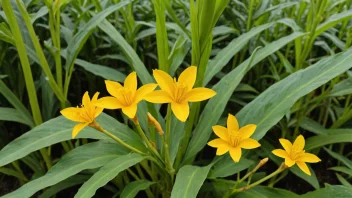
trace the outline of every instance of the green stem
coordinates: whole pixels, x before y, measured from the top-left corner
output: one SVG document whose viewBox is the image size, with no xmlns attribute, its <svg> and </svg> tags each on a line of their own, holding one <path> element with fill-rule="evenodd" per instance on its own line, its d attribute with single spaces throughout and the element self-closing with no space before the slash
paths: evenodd
<svg viewBox="0 0 352 198">
<path fill-rule="evenodd" d="M 133 147 L 127 144 L 117 137 L 104 129 L 100 131 L 114 140 L 118 143 L 125 147 L 126 148 L 134 152 L 142 155 L 146 154 Z"/>
<path fill-rule="evenodd" d="M 261 160 L 254 169 L 247 173 L 243 178 L 239 179 L 240 174 L 237 174 L 237 181 L 233 187 L 232 187 L 230 191 L 229 191 L 225 194 L 224 198 L 226 197 L 230 197 L 232 193 L 237 187 L 238 185 L 244 181 L 249 177 L 250 178 L 247 185 L 249 185 L 250 181 L 251 178 L 254 173 L 268 161 L 268 158 L 265 158 Z"/>
<path fill-rule="evenodd" d="M 170 140 L 171 126 L 171 106 L 169 103 L 168 107 L 166 119 L 166 137 L 164 142 L 165 160 L 168 171 L 170 174 L 173 182 L 175 171 L 172 165 L 172 162 L 170 158 L 169 147 Z"/>
<path fill-rule="evenodd" d="M 140 136 L 146 144 L 149 149 L 152 153 L 153 154 L 160 160 L 162 161 L 162 159 L 159 154 L 157 150 L 155 148 L 150 142 L 146 136 L 144 132 L 139 123 L 135 123 L 136 128 Z"/>
<path fill-rule="evenodd" d="M 196 117 L 197 111 L 198 106 L 199 108 L 199 103 L 193 103 L 191 109 L 189 119 L 187 123 L 185 128 L 185 132 L 184 136 L 181 141 L 177 154 L 175 162 L 175 166 L 176 170 L 178 170 L 181 163 L 184 155 L 187 149 L 188 143 L 189 143 L 192 132 L 193 125 Z"/>
<path fill-rule="evenodd" d="M 253 13 L 254 5 L 253 5 L 255 1 L 254 0 L 250 0 L 249 11 L 247 23 L 247 28 L 246 26 L 247 31 L 249 31 L 251 27 L 252 17 Z"/>
<path fill-rule="evenodd" d="M 241 188 L 232 190 L 230 194 L 231 195 L 235 193 L 244 191 L 249 189 L 260 184 L 273 177 L 285 170 L 287 167 L 283 162 L 278 169 L 269 175 L 249 185 Z"/>
</svg>

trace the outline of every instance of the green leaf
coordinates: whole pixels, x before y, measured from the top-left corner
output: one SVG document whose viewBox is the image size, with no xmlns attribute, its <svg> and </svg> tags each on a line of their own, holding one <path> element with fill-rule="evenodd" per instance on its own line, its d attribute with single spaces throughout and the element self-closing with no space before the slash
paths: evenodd
<svg viewBox="0 0 352 198">
<path fill-rule="evenodd" d="M 177 174 L 175 183 L 171 193 L 171 198 L 192 198 L 197 196 L 198 192 L 203 184 L 203 183 L 207 177 L 209 171 L 213 164 L 204 167 L 200 167 L 187 165 L 182 167 Z"/>
<path fill-rule="evenodd" d="M 322 126 L 322 125 L 315 121 L 305 116 L 300 122 L 300 127 L 301 127 L 306 130 L 314 133 L 319 135 L 320 134 L 327 134 L 328 132 L 328 130 Z"/>
<path fill-rule="evenodd" d="M 59 192 L 63 190 L 83 183 L 89 179 L 89 175 L 74 175 L 69 178 L 62 181 L 52 186 L 44 191 L 38 198 L 50 198 L 54 196 Z"/>
<path fill-rule="evenodd" d="M 168 72 L 170 66 L 168 58 L 169 54 L 169 47 L 167 31 L 166 26 L 165 5 L 164 0 L 153 0 L 155 14 L 156 20 L 156 35 L 157 47 L 158 61 L 159 69 Z"/>
<path fill-rule="evenodd" d="M 23 22 L 24 22 L 29 32 L 25 32 L 26 36 L 29 36 L 31 40 L 31 46 L 30 44 L 32 50 L 34 49 L 39 60 L 40 65 L 48 79 L 48 82 L 53 91 L 59 100 L 63 102 L 65 99 L 63 93 L 61 89 L 55 80 L 50 69 L 50 67 L 45 56 L 42 48 L 40 44 L 38 36 L 36 34 L 29 15 L 26 9 L 26 8 L 22 2 L 18 0 L 16 0 L 18 6 L 20 11 L 23 18 Z M 24 32 L 23 29 L 22 32 Z"/>
<path fill-rule="evenodd" d="M 115 28 L 111 23 L 106 20 L 104 20 L 100 23 L 99 24 L 99 28 L 107 34 L 115 43 L 119 45 L 125 54 L 125 55 L 128 59 L 130 63 L 130 65 L 137 73 L 139 78 L 143 84 L 154 82 L 153 78 L 151 76 L 143 63 L 134 50 L 123 37 Z"/>
<path fill-rule="evenodd" d="M 306 144 L 305 148 L 307 151 L 310 150 L 324 146 L 329 144 L 340 143 L 352 143 L 352 140 L 351 129 L 329 129 L 328 131 L 327 129 L 327 134 L 323 134 L 311 137 L 306 140 Z"/>
<path fill-rule="evenodd" d="M 287 190 L 277 188 L 273 188 L 264 186 L 257 186 L 249 190 L 240 193 L 235 197 L 238 198 L 299 198 L 300 196 L 294 193 Z"/>
<path fill-rule="evenodd" d="M 208 84 L 211 79 L 219 72 L 221 71 L 221 70 L 233 57 L 236 54 L 247 44 L 249 40 L 260 33 L 266 29 L 271 27 L 271 26 L 276 23 L 269 23 L 254 28 L 252 29 L 248 32 L 241 35 L 237 38 L 233 39 L 227 46 L 217 53 L 217 54 L 209 63 L 207 67 L 206 72 L 205 78 L 203 84 L 204 85 Z"/>
<path fill-rule="evenodd" d="M 90 34 L 93 32 L 97 25 L 98 25 L 108 16 L 112 13 L 121 8 L 127 5 L 132 2 L 129 0 L 125 0 L 120 3 L 113 5 L 102 11 L 97 14 L 86 23 L 77 33 L 72 39 L 68 46 L 67 47 L 67 57 L 65 66 L 66 70 L 67 71 L 71 71 L 73 66 L 74 61 L 77 56 L 87 40 Z"/>
<path fill-rule="evenodd" d="M 40 190 L 45 188 L 56 184 L 64 180 L 69 177 L 78 173 L 83 170 L 97 168 L 102 166 L 122 155 L 129 153 L 125 148 L 114 142 L 108 141 L 100 141 L 98 142 L 90 143 L 79 147 L 71 151 L 62 157 L 60 161 L 55 164 L 45 175 L 26 184 L 21 187 L 15 191 L 2 197 L 4 198 L 20 198 L 31 197 L 35 193 Z"/>
<path fill-rule="evenodd" d="M 350 187 L 352 187 L 352 185 L 342 176 L 340 174 L 336 173 L 337 178 L 340 182 L 342 184 L 345 186 Z"/>
<path fill-rule="evenodd" d="M 350 169 L 352 169 L 352 161 L 349 159 L 335 152 L 331 151 L 331 150 L 324 147 L 325 151 L 327 152 L 334 158 L 341 162 L 345 165 Z"/>
<path fill-rule="evenodd" d="M 75 196 L 75 198 L 84 198 L 93 197 L 96 192 L 97 189 L 105 185 L 106 184 L 115 177 L 122 171 L 138 163 L 144 159 L 146 158 L 136 153 L 131 153 L 126 155 L 120 156 L 115 159 L 111 161 L 105 165 L 91 177 L 88 181 L 84 183 L 82 187 L 80 188 Z"/>
<path fill-rule="evenodd" d="M 350 198 L 352 193 L 352 187 L 348 187 L 339 185 L 332 185 L 326 184 L 326 187 L 318 190 L 312 191 L 314 192 L 309 192 L 305 194 L 300 196 L 302 198 Z"/>
<path fill-rule="evenodd" d="M 352 77 L 350 77 L 346 79 L 341 81 L 333 86 L 333 88 L 330 93 L 329 95 L 332 96 L 340 96 L 352 94 Z"/>
<path fill-rule="evenodd" d="M 314 38 L 318 36 L 325 31 L 341 22 L 341 21 L 346 20 L 352 17 L 352 10 L 348 10 L 337 14 L 335 14 L 329 17 L 326 21 L 319 25 L 315 31 L 313 38 L 314 36 Z"/>
<path fill-rule="evenodd" d="M 2 22 L 1 24 L 0 22 L 0 40 L 2 40 L 13 45 L 15 45 L 15 42 L 12 34 L 9 28 L 6 23 Z"/>
<path fill-rule="evenodd" d="M 6 85 L 0 78 L 0 92 L 8 101 L 20 114 L 20 115 L 22 118 L 23 122 L 30 124 L 29 126 L 33 127 L 34 125 L 34 123 L 31 115 L 27 109 L 17 97 Z"/>
<path fill-rule="evenodd" d="M 252 54 L 251 58 L 248 59 L 241 64 L 235 69 L 222 78 L 212 89 L 218 94 L 209 100 L 200 116 L 199 122 L 197 126 L 193 132 L 193 136 L 188 147 L 185 158 L 186 160 L 196 155 L 205 145 L 210 136 L 211 132 L 211 126 L 216 125 L 222 114 L 225 109 L 227 103 L 231 97 L 234 91 L 248 70 L 259 62 L 295 39 L 303 35 L 303 33 L 295 32 L 288 36 L 282 38 L 269 44 L 263 48 L 258 50 L 256 54 Z"/>
<path fill-rule="evenodd" d="M 23 119 L 23 117 L 22 113 L 17 110 L 13 108 L 10 108 L 0 107 L 0 120 L 9 121 L 17 122 L 25 124 L 31 127 L 33 126 L 33 122 L 31 122 L 25 119 Z"/>
<path fill-rule="evenodd" d="M 51 120 L 50 120 L 36 127 L 30 131 L 21 136 L 4 147 L 0 152 L 0 166 L 3 166 L 13 161 L 21 158 L 27 155 L 32 152 L 63 141 L 71 140 L 72 136 L 71 134 L 73 128 L 76 123 L 72 122 L 68 120 L 62 116 Z M 116 120 L 109 116 L 104 113 L 97 118 L 97 122 L 105 129 L 118 137 L 123 141 L 136 148 L 142 150 L 146 150 L 142 143 L 138 136 L 130 129 L 127 126 L 120 123 Z M 77 137 L 78 138 L 104 139 L 108 139 L 110 138 L 90 127 L 86 127 L 81 131 Z"/>
<path fill-rule="evenodd" d="M 267 13 L 269 13 L 275 10 L 276 11 L 285 9 L 285 8 L 293 6 L 298 4 L 298 2 L 288 2 L 286 3 L 281 3 L 277 5 L 273 6 L 270 6 L 268 9 L 255 12 L 254 16 L 252 17 L 255 19 L 256 19 L 263 15 Z"/>
<path fill-rule="evenodd" d="M 110 80 L 121 82 L 125 81 L 126 75 L 122 73 L 117 70 L 106 66 L 95 64 L 90 63 L 86 61 L 78 59 L 76 59 L 75 63 L 85 69 L 85 70 L 90 72 L 105 79 Z"/>
<path fill-rule="evenodd" d="M 0 167 L 0 173 L 11 176 L 17 177 L 18 179 L 26 181 L 26 179 L 23 174 L 20 173 L 10 168 Z"/>
<path fill-rule="evenodd" d="M 332 167 L 328 169 L 332 170 L 344 173 L 350 176 L 351 178 L 352 176 L 352 169 L 350 169 L 346 167 L 341 166 L 339 167 Z"/>
<path fill-rule="evenodd" d="M 235 162 L 228 156 L 230 155 L 226 155 L 215 164 L 213 168 L 210 172 L 208 176 L 208 178 L 221 178 L 230 176 L 235 174 L 250 167 L 254 162 L 254 161 L 243 158 L 237 163 L 233 163 Z"/>
<path fill-rule="evenodd" d="M 339 75 L 343 73 L 347 70 L 352 67 L 350 63 L 352 60 L 352 50 L 348 50 L 348 51 L 334 55 L 322 60 L 307 68 L 294 73 L 282 80 L 276 83 L 267 89 L 254 100 L 244 107 L 236 116 L 242 126 L 252 123 L 256 124 L 257 128 L 252 137 L 258 140 L 262 138 L 272 126 L 274 126 L 285 115 L 298 99 L 305 95 Z"/>
<path fill-rule="evenodd" d="M 151 186 L 151 185 L 155 183 L 156 182 L 153 182 L 145 180 L 138 180 L 140 181 L 135 181 L 128 184 L 127 185 L 123 190 L 120 196 L 120 198 L 135 198 L 139 191 L 144 190 L 145 190 Z"/>
</svg>

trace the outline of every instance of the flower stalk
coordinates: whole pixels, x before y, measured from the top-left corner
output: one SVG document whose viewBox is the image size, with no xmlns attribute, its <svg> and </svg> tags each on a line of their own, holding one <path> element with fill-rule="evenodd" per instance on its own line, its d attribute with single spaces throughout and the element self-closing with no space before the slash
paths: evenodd
<svg viewBox="0 0 352 198">
<path fill-rule="evenodd" d="M 232 194 L 245 191 L 250 189 L 264 182 L 280 173 L 286 169 L 288 167 L 283 163 L 281 164 L 278 169 L 269 175 L 253 183 L 241 188 L 236 189 L 237 185 L 239 184 L 249 177 L 250 177 L 262 166 L 268 161 L 268 158 L 264 158 L 266 159 L 261 160 L 257 166 L 251 171 L 248 173 L 241 179 L 237 182 L 236 183 L 234 187 L 227 193 L 225 194 L 224 198 L 229 198 Z"/>
<path fill-rule="evenodd" d="M 146 154 L 133 147 L 127 144 L 117 137 L 106 130 L 100 127 L 96 127 L 98 128 L 94 128 L 108 136 L 114 140 L 121 145 L 130 150 L 134 152 L 142 155 Z M 99 129 L 101 130 L 98 130 Z"/>
<path fill-rule="evenodd" d="M 170 158 L 169 147 L 170 140 L 171 126 L 171 105 L 169 104 L 168 106 L 166 120 L 166 135 L 164 143 L 165 163 L 166 162 L 167 169 L 171 176 L 172 180 L 174 179 L 175 170 L 174 170 L 172 162 Z"/>
<path fill-rule="evenodd" d="M 139 133 L 140 136 L 146 144 L 151 153 L 157 157 L 161 162 L 162 160 L 162 159 L 159 154 L 155 147 L 154 147 L 146 136 L 138 121 L 136 122 L 134 122 L 138 133 Z"/>
<path fill-rule="evenodd" d="M 249 189 L 262 183 L 275 176 L 283 171 L 287 168 L 288 168 L 283 162 L 278 169 L 269 175 L 265 177 L 260 180 L 258 180 L 258 181 L 244 187 L 237 189 L 233 190 L 231 194 L 244 191 Z"/>
</svg>

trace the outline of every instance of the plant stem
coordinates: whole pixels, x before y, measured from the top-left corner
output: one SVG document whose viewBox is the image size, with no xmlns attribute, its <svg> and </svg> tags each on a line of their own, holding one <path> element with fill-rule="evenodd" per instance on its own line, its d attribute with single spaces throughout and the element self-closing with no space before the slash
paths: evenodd
<svg viewBox="0 0 352 198">
<path fill-rule="evenodd" d="M 237 186 L 249 177 L 251 178 L 252 175 L 261 167 L 266 163 L 267 163 L 268 159 L 269 158 L 265 158 L 261 160 L 254 169 L 247 173 L 243 178 L 239 179 L 239 172 L 237 176 L 238 176 L 237 181 L 233 187 L 225 194 L 224 198 L 230 197 L 233 192 L 234 191 L 235 191 Z M 247 185 L 249 185 L 250 179 L 249 180 Z"/>
<path fill-rule="evenodd" d="M 166 120 L 166 132 L 165 136 L 166 136 L 164 143 L 165 162 L 166 163 L 167 169 L 171 176 L 172 182 L 173 182 L 175 170 L 174 170 L 172 162 L 170 158 L 169 147 L 170 140 L 171 126 L 171 106 L 169 103 L 168 106 Z"/>
<path fill-rule="evenodd" d="M 158 159 L 162 161 L 162 159 L 159 154 L 157 150 L 155 148 L 150 142 L 146 136 L 143 130 L 138 122 L 136 123 L 135 124 L 136 128 L 140 136 L 146 144 L 149 149 Z"/>
<path fill-rule="evenodd" d="M 125 147 L 126 148 L 134 152 L 142 155 L 146 154 L 133 147 L 127 144 L 117 137 L 104 129 L 100 130 L 98 130 L 108 136 L 114 140 L 118 143 Z"/>
<path fill-rule="evenodd" d="M 235 193 L 244 191 L 249 189 L 260 184 L 273 177 L 280 173 L 288 167 L 283 163 L 282 163 L 278 169 L 269 175 L 251 184 L 241 188 L 232 190 L 228 196 L 227 194 L 227 197 L 231 197 L 229 196 Z"/>
<path fill-rule="evenodd" d="M 191 109 L 189 119 L 187 123 L 186 124 L 184 137 L 182 139 L 178 150 L 175 162 L 175 166 L 176 170 L 178 170 L 181 163 L 184 155 L 187 149 L 190 138 L 192 134 L 192 130 L 195 119 L 197 112 L 198 106 L 199 108 L 199 103 L 193 103 L 191 107 Z"/>
</svg>

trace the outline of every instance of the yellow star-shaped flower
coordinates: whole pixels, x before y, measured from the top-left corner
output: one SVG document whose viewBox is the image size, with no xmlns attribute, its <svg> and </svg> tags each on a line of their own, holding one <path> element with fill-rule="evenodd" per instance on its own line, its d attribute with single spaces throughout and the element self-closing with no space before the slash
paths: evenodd
<svg viewBox="0 0 352 198">
<path fill-rule="evenodd" d="M 315 155 L 310 153 L 306 153 L 304 149 L 305 144 L 305 140 L 303 136 L 299 135 L 294 142 L 292 146 L 292 144 L 289 140 L 281 138 L 279 140 L 281 144 L 285 150 L 281 149 L 276 149 L 272 151 L 273 154 L 277 156 L 285 159 L 285 164 L 289 167 L 294 166 L 292 165 L 297 164 L 300 169 L 305 173 L 309 175 L 311 175 L 310 171 L 307 165 L 306 166 L 306 162 L 311 163 L 316 163 L 322 161 Z"/>
<path fill-rule="evenodd" d="M 161 89 L 146 95 L 144 99 L 150 102 L 155 103 L 171 103 L 171 107 L 174 114 L 180 121 L 185 122 L 189 115 L 189 106 L 188 102 L 197 102 L 202 101 L 208 99 L 212 97 L 217 94 L 213 90 L 206 88 L 193 88 L 196 80 L 197 72 L 197 68 L 194 66 L 190 66 L 180 74 L 180 75 L 177 81 L 175 77 L 173 80 L 170 75 L 163 71 L 159 70 L 154 70 L 153 75 L 158 84 Z"/>
<path fill-rule="evenodd" d="M 157 86 L 156 84 L 147 84 L 141 87 L 137 91 L 137 77 L 136 72 L 131 72 L 126 78 L 124 82 L 124 86 L 117 82 L 106 80 L 105 82 L 107 90 L 111 96 L 101 98 L 96 102 L 96 106 L 102 107 L 108 109 L 120 109 L 121 107 L 123 113 L 132 119 L 135 117 L 137 110 L 137 105 L 145 96 L 147 94 L 153 91 Z"/>
<path fill-rule="evenodd" d="M 260 145 L 259 142 L 249 137 L 255 132 L 256 125 L 252 124 L 249 124 L 241 128 L 240 128 L 237 120 L 234 115 L 229 114 L 227 121 L 227 128 L 222 126 L 218 125 L 212 127 L 214 132 L 219 138 L 213 140 L 207 143 L 209 146 L 217 148 L 216 155 L 222 155 L 228 152 L 230 153 L 230 155 L 234 162 L 239 162 L 241 157 L 242 153 L 241 149 L 253 149 L 261 146 Z"/>
<path fill-rule="evenodd" d="M 95 118 L 101 114 L 103 110 L 104 109 L 100 107 L 96 107 L 94 104 L 97 100 L 99 93 L 100 92 L 96 92 L 91 100 L 87 91 L 85 93 L 82 99 L 82 105 L 78 107 L 72 107 L 66 108 L 60 111 L 61 114 L 68 119 L 77 122 L 81 122 L 78 124 L 74 126 L 72 133 L 72 138 L 75 138 L 80 131 L 85 127 L 89 125 L 89 126 L 96 127 L 97 123 L 95 122 Z"/>
</svg>

